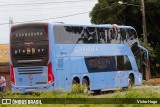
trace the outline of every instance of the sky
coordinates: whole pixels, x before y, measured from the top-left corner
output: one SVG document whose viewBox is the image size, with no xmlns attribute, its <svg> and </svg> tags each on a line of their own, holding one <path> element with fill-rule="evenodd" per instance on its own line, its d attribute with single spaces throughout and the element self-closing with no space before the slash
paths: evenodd
<svg viewBox="0 0 160 107">
<path fill-rule="evenodd" d="M 36 22 L 36 20 L 38 20 L 37 22 L 62 22 L 69 24 L 91 24 L 90 22 L 89 13 L 97 2 L 97 0 L 0 0 L 0 44 L 8 44 L 9 42 L 10 27 L 9 20 L 13 22 L 13 26 L 14 24 L 25 23 L 31 21 L 32 21 Z"/>
</svg>

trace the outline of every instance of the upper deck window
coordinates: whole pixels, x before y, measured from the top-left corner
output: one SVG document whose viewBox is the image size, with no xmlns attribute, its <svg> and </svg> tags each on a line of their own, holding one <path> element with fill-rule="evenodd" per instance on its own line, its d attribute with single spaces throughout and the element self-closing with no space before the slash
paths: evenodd
<svg viewBox="0 0 160 107">
<path fill-rule="evenodd" d="M 98 27 L 94 27 L 76 26 L 57 26 L 57 25 L 53 27 L 54 33 L 55 43 L 58 44 L 106 44 L 104 43 L 118 44 L 132 42 L 135 40 L 137 40 L 136 32 L 132 29 L 127 28 L 110 28 Z"/>
</svg>

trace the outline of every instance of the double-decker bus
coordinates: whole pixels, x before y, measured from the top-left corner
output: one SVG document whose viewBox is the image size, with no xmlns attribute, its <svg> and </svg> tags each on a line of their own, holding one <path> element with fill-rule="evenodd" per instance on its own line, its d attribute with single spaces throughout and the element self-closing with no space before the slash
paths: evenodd
<svg viewBox="0 0 160 107">
<path fill-rule="evenodd" d="M 129 26 L 102 25 L 80 25 L 57 23 L 27 23 L 25 24 L 15 25 L 11 27 L 10 42 L 10 73 L 12 89 L 13 92 L 33 92 L 43 90 L 53 90 L 60 88 L 66 91 L 71 90 L 73 84 L 81 84 L 90 88 L 88 90 L 99 91 L 106 89 L 110 89 L 124 87 L 128 87 L 132 84 L 137 85 L 142 85 L 142 75 L 137 66 L 136 60 L 136 56 L 142 53 L 138 50 L 143 48 L 139 45 L 137 36 L 136 32 L 134 28 Z"/>
</svg>

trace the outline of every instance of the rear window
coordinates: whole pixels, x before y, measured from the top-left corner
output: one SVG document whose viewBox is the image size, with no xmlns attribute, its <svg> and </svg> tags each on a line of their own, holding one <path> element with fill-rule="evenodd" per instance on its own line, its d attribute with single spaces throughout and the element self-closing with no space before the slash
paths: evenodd
<svg viewBox="0 0 160 107">
<path fill-rule="evenodd" d="M 48 57 L 49 48 L 48 33 L 48 29 L 47 24 L 24 24 L 22 25 L 17 25 L 13 27 L 12 26 L 11 33 L 11 56 L 12 62 L 14 66 L 43 66 L 47 65 L 48 60 L 49 56 Z"/>
<path fill-rule="evenodd" d="M 48 31 L 47 24 L 26 24 L 24 25 L 19 25 L 12 27 L 11 32 L 11 42 L 15 42 L 30 41 L 44 40 L 48 40 Z"/>
</svg>

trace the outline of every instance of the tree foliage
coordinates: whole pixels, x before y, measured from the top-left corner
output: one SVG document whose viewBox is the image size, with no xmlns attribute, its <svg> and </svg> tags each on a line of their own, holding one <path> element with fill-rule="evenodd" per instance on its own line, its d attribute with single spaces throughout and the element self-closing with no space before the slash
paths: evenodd
<svg viewBox="0 0 160 107">
<path fill-rule="evenodd" d="M 126 25 L 133 26 L 137 31 L 139 39 L 142 40 L 142 17 L 141 0 L 121 0 L 124 3 L 122 4 L 118 4 L 118 2 L 119 0 L 98 0 L 98 3 L 95 5 L 90 13 L 91 21 L 91 23 L 96 24 L 111 24 Z M 148 43 L 151 45 L 144 45 L 147 46 L 149 48 L 153 48 L 153 49 L 150 53 L 152 61 L 156 64 L 158 63 L 160 64 L 160 22 L 160 4 L 159 0 L 144 0 L 145 4 L 146 21 L 147 25 L 147 33 Z"/>
<path fill-rule="evenodd" d="M 135 27 L 137 31 L 140 36 L 138 37 L 141 37 L 142 31 L 142 22 L 141 5 L 140 0 L 123 0 L 121 1 L 125 4 L 118 4 L 118 1 L 120 0 L 98 0 L 98 2 L 94 7 L 90 14 L 91 19 L 91 23 L 98 24 L 107 24 L 105 23 L 114 24 L 125 25 L 129 25 Z M 145 1 L 146 13 L 146 17 L 148 33 L 152 35 L 156 35 L 160 33 L 160 19 L 159 21 L 160 13 L 160 5 L 159 0 L 147 0 Z M 150 43 L 153 45 L 157 45 L 159 41 L 155 41 L 159 39 L 158 36 L 152 36 L 148 38 Z"/>
</svg>

